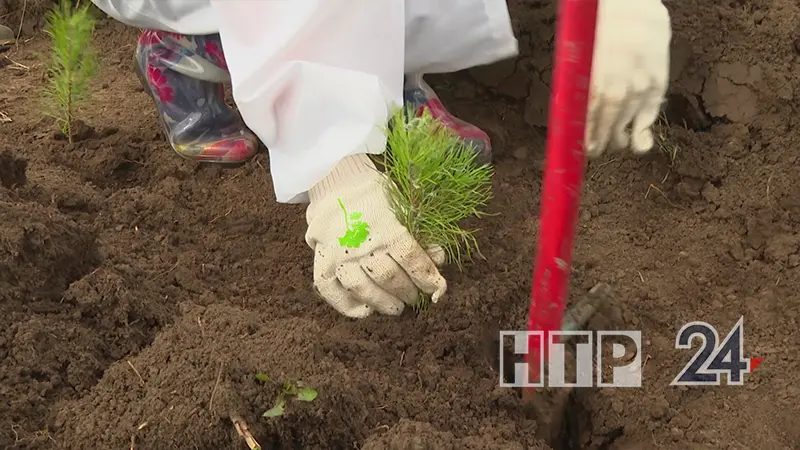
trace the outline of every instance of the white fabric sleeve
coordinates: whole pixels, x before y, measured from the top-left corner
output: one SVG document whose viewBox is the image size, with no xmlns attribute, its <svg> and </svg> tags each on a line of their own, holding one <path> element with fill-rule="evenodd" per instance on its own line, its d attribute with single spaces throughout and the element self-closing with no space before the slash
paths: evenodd
<svg viewBox="0 0 800 450">
<path fill-rule="evenodd" d="M 218 28 L 218 20 L 214 13 L 209 0 L 91 0 L 97 7 L 111 17 L 127 25 L 145 29 L 153 29 L 191 35 L 203 35 L 216 33 Z"/>
<path fill-rule="evenodd" d="M 272 177 L 277 201 L 287 203 L 308 202 L 307 191 L 330 172 L 339 161 L 352 154 L 363 153 L 380 154 L 385 148 L 384 130 L 392 105 L 402 105 L 405 25 L 404 0 L 321 0 L 289 1 L 211 0 L 219 19 L 219 31 L 231 77 L 234 99 L 245 122 L 269 150 Z"/>
<path fill-rule="evenodd" d="M 449 73 L 517 56 L 518 52 L 518 43 L 514 35 L 506 0 L 406 0 L 406 28 L 405 73 Z"/>
</svg>

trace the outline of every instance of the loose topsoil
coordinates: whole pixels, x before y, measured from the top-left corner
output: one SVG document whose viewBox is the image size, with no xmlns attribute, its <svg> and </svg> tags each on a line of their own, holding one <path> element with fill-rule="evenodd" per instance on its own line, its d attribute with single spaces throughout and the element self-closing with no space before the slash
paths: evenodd
<svg viewBox="0 0 800 450">
<path fill-rule="evenodd" d="M 137 30 L 105 19 L 96 32 L 102 70 L 93 85 L 93 98 L 79 114 L 85 125 L 74 145 L 56 137 L 52 122 L 42 118 L 38 101 L 47 59 L 46 39 L 39 27 L 47 2 L 28 0 L 20 43 L 0 53 L 0 372 L 0 449 L 245 449 L 229 418 L 239 414 L 265 449 L 546 449 L 535 437 L 538 423 L 523 411 L 518 391 L 498 387 L 498 374 L 485 356 L 485 329 L 524 329 L 538 216 L 554 16 L 550 1 L 510 1 L 522 54 L 517 60 L 431 79 L 454 112 L 490 131 L 495 142 L 494 216 L 481 221 L 480 243 L 486 259 L 448 273 L 450 296 L 422 315 L 352 321 L 340 316 L 311 293 L 312 254 L 304 242 L 303 206 L 275 203 L 265 154 L 240 169 L 229 170 L 187 163 L 172 153 L 161 133 L 153 103 L 140 88 L 131 64 Z M 603 325 L 644 332 L 642 389 L 582 389 L 575 394 L 569 415 L 570 435 L 562 449 L 800 449 L 798 368 L 800 289 L 800 119 L 797 113 L 800 93 L 800 6 L 793 0 L 669 2 L 675 31 L 667 126 L 659 128 L 659 147 L 645 157 L 614 153 L 588 166 L 571 289 L 573 301 L 597 282 L 609 282 L 617 292 L 614 304 L 599 318 Z M 723 336 L 744 315 L 744 356 L 766 358 L 742 386 L 675 388 L 668 385 L 695 352 L 674 349 L 675 334 L 686 321 L 709 321 Z M 278 381 L 299 380 L 319 390 L 315 402 L 290 404 L 283 418 L 260 417 L 275 401 L 276 388 L 255 380 L 256 372 Z M 22 0 L 0 0 L 0 21 L 16 30 L 22 14 Z"/>
</svg>

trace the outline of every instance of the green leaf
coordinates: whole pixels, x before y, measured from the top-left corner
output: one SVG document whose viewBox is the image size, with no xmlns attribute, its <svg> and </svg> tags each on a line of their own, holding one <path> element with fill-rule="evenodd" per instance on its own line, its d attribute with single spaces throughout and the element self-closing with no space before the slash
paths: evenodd
<svg viewBox="0 0 800 450">
<path fill-rule="evenodd" d="M 346 230 L 345 234 L 339 238 L 339 243 L 341 247 L 357 248 L 366 241 L 370 234 L 370 226 L 365 222 L 361 221 L 362 213 L 356 212 L 348 213 L 346 207 L 341 199 L 336 199 L 344 215 Z"/>
<path fill-rule="evenodd" d="M 309 387 L 302 387 L 298 389 L 296 396 L 296 400 L 301 401 L 310 402 L 316 399 L 319 393 L 314 389 Z"/>
<path fill-rule="evenodd" d="M 284 398 L 280 397 L 273 408 L 269 409 L 261 415 L 268 418 L 274 417 L 278 417 L 283 415 L 285 411 L 285 405 L 286 403 Z"/>
<path fill-rule="evenodd" d="M 260 373 L 255 375 L 256 379 L 263 382 L 267 383 L 271 381 L 270 380 L 269 377 L 264 374 Z"/>
<path fill-rule="evenodd" d="M 339 238 L 339 243 L 342 247 L 357 248 L 366 241 L 370 234 L 370 226 L 365 222 L 359 221 L 351 224 L 345 234 Z"/>
</svg>

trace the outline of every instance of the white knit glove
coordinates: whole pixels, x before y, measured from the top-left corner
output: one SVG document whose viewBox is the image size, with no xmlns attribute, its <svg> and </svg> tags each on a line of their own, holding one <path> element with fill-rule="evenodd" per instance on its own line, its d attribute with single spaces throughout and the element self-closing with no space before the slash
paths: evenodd
<svg viewBox="0 0 800 450">
<path fill-rule="evenodd" d="M 667 91 L 669 76 L 671 28 L 669 13 L 660 0 L 599 0 L 597 27 L 591 81 L 591 87 L 586 136 L 586 148 L 588 157 L 597 158 L 608 148 L 621 149 L 629 148 L 639 154 L 648 152 L 654 145 L 652 126 L 658 117 Z M 625 129 L 632 124 L 631 134 Z"/>
<path fill-rule="evenodd" d="M 348 156 L 323 180 L 309 191 L 310 203 L 306 214 L 308 226 L 305 240 L 314 251 L 314 285 L 321 297 L 340 313 L 352 318 L 363 318 L 375 311 L 389 315 L 399 315 L 406 305 L 416 304 L 420 292 L 432 295 L 432 302 L 437 302 L 445 293 L 447 285 L 437 268 L 443 254 L 439 251 L 431 254 L 439 261 L 434 261 L 396 218 L 391 208 L 384 184 L 385 180 L 366 154 Z"/>
</svg>

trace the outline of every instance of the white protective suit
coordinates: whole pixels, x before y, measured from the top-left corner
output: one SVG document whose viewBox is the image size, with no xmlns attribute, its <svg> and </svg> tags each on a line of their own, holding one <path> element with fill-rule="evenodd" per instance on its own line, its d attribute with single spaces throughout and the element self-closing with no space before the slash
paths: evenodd
<svg viewBox="0 0 800 450">
<path fill-rule="evenodd" d="M 383 152 L 386 138 L 377 128 L 385 124 L 391 106 L 402 104 L 403 74 L 451 72 L 516 56 L 518 50 L 505 0 L 92 0 L 95 5 L 112 17 L 128 25 L 192 35 L 219 33 L 231 76 L 234 99 L 245 123 L 268 148 L 277 201 L 295 203 L 308 201 L 307 191 L 333 169 L 346 155 Z M 587 155 L 596 158 L 608 147 L 629 148 L 638 153 L 648 152 L 653 146 L 651 127 L 659 115 L 668 85 L 670 28 L 669 14 L 660 0 L 600 0 L 587 122 Z"/>
<path fill-rule="evenodd" d="M 245 123 L 268 148 L 276 197 L 279 202 L 298 203 L 308 201 L 307 191 L 330 172 L 337 163 L 349 155 L 360 153 L 381 154 L 385 147 L 385 135 L 378 125 L 386 123 L 392 104 L 401 105 L 404 73 L 437 73 L 451 72 L 512 57 L 517 54 L 517 42 L 513 34 L 505 0 L 272 0 L 93 0 L 94 4 L 110 16 L 130 26 L 195 35 L 219 33 L 231 77 L 234 99 Z"/>
<path fill-rule="evenodd" d="M 305 240 L 314 251 L 314 284 L 320 296 L 344 316 L 362 318 L 375 311 L 396 316 L 422 292 L 435 302 L 444 296 L 448 285 L 435 266 L 435 249 L 423 249 L 393 215 L 379 175 L 365 153 L 380 154 L 385 148 L 384 128 L 392 106 L 402 104 L 403 75 L 455 71 L 515 56 L 518 49 L 504 0 L 92 0 L 104 12 L 127 25 L 193 35 L 219 33 L 231 77 L 234 99 L 245 123 L 269 149 L 275 192 L 278 202 L 311 202 L 305 213 L 309 224 Z M 651 128 L 658 116 L 667 88 L 671 32 L 668 12 L 660 0 L 600 0 L 586 129 L 586 155 L 597 157 L 608 147 L 629 148 L 638 153 L 648 152 L 654 144 Z"/>
</svg>

